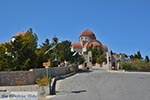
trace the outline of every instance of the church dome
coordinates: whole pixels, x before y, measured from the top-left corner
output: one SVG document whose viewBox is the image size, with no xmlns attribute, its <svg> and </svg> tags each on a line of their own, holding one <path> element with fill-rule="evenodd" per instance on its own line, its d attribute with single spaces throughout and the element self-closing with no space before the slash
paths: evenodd
<svg viewBox="0 0 150 100">
<path fill-rule="evenodd" d="M 92 42 L 89 44 L 94 47 L 101 47 L 102 46 L 100 42 L 96 41 Z"/>
<path fill-rule="evenodd" d="M 91 47 L 89 46 L 97 47 L 101 47 L 102 45 L 102 43 L 98 41 L 90 41 L 86 43 L 85 42 L 84 48 Z"/>
<path fill-rule="evenodd" d="M 80 36 L 81 37 L 89 36 L 90 37 L 93 39 L 96 39 L 96 36 L 95 35 L 91 30 L 87 29 L 81 33 Z"/>
</svg>

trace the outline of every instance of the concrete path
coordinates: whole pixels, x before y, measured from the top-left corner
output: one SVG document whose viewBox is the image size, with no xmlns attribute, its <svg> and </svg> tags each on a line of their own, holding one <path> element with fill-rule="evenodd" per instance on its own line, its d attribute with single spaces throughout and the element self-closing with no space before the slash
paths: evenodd
<svg viewBox="0 0 150 100">
<path fill-rule="evenodd" d="M 108 72 L 100 70 L 96 69 L 98 70 L 93 70 L 93 72 L 85 73 L 80 73 L 68 78 L 61 80 L 61 84 L 57 84 L 59 85 L 59 88 L 57 88 L 57 95 L 46 99 L 47 100 L 149 100 L 150 98 L 150 74 L 146 73 L 139 73 L 133 72 L 135 73 L 125 72 Z"/>
</svg>

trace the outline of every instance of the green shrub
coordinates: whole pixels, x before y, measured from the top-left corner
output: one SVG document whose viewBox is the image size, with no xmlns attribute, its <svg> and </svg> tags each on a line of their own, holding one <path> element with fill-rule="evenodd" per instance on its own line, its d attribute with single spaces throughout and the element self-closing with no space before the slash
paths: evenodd
<svg viewBox="0 0 150 100">
<path fill-rule="evenodd" d="M 142 60 L 132 60 L 128 62 L 122 62 L 122 65 L 121 65 L 123 69 L 131 71 L 150 71 L 150 63 L 148 63 Z"/>
<path fill-rule="evenodd" d="M 40 86 L 47 86 L 51 81 L 50 77 L 49 79 L 45 74 L 42 78 L 37 78 L 36 83 Z"/>
<path fill-rule="evenodd" d="M 70 72 L 75 72 L 75 69 L 73 67 L 69 67 L 69 72 L 72 73 Z"/>
<path fill-rule="evenodd" d="M 131 64 L 128 62 L 122 62 L 121 67 L 122 65 L 122 69 L 127 70 L 131 70 L 132 68 L 131 69 Z"/>
</svg>

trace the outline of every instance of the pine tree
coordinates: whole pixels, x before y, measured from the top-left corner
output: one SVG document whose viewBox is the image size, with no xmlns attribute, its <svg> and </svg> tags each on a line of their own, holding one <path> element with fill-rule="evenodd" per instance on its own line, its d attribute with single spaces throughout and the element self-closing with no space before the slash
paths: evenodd
<svg viewBox="0 0 150 100">
<path fill-rule="evenodd" d="M 147 56 L 145 56 L 145 60 L 148 64 L 149 62 L 149 57 Z"/>
</svg>

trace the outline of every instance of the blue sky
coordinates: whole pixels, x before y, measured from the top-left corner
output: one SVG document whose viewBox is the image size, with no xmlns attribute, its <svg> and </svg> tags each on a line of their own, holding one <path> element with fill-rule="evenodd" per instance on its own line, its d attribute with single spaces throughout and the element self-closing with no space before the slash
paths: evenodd
<svg viewBox="0 0 150 100">
<path fill-rule="evenodd" d="M 69 40 L 77 43 L 80 33 L 86 29 L 92 30 L 95 34 L 98 40 L 107 45 L 109 49 L 117 53 L 122 53 L 133 54 L 140 50 L 143 56 L 147 55 L 150 56 L 150 44 L 149 46 L 150 40 L 150 1 L 148 0 L 0 0 L 0 43 L 11 40 L 9 39 L 18 32 L 24 31 L 25 32 L 31 27 L 36 34 L 37 34 L 39 38 L 38 42 L 41 44 L 47 38 L 51 39 L 55 34 L 59 39 L 59 41 L 65 40 Z"/>
</svg>

